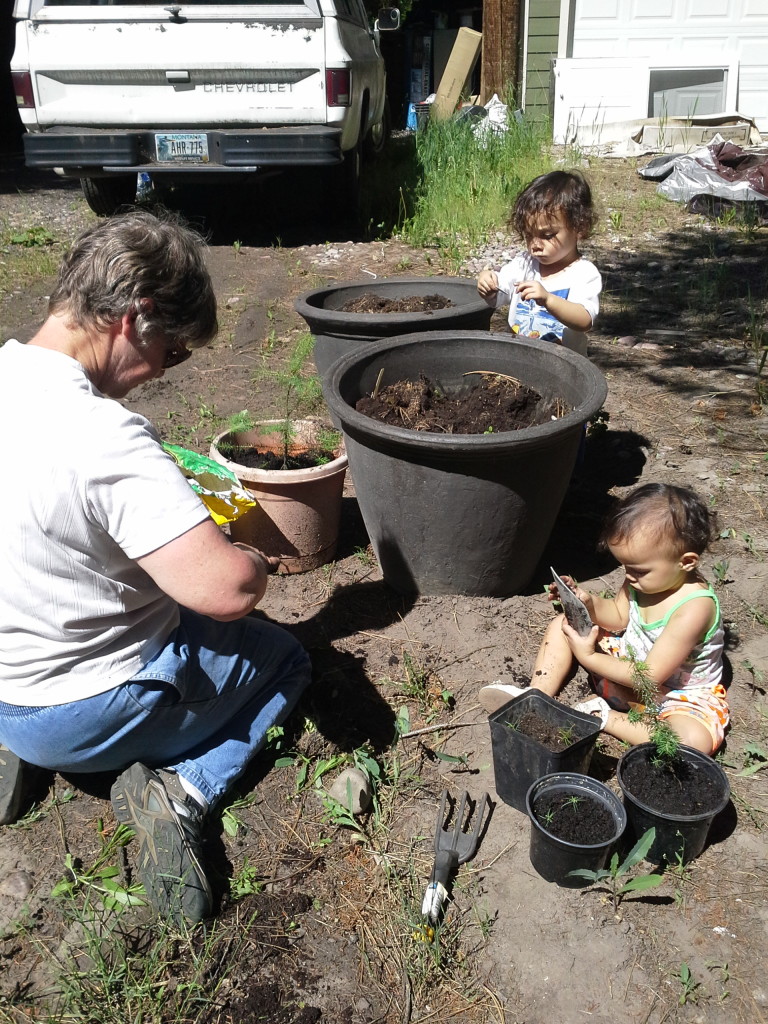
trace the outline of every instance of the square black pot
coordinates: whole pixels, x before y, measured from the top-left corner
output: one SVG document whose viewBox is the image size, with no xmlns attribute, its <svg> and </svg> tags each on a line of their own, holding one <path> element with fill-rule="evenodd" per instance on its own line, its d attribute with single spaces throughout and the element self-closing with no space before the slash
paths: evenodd
<svg viewBox="0 0 768 1024">
<path fill-rule="evenodd" d="M 586 775 L 600 728 L 600 719 L 575 710 L 535 689 L 528 689 L 488 717 L 491 733 L 496 793 L 502 801 L 522 812 L 526 813 L 526 795 L 529 788 L 538 778 L 556 772 L 574 772 Z M 573 742 L 566 748 L 557 752 L 548 749 L 538 741 L 510 726 L 530 711 L 557 728 L 572 728 Z"/>
</svg>

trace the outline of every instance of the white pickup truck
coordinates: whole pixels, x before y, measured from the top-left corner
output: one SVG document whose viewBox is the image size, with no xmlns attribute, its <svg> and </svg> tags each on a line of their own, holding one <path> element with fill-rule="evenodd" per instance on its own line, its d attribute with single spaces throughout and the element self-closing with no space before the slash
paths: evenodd
<svg viewBox="0 0 768 1024">
<path fill-rule="evenodd" d="M 293 167 L 332 167 L 337 191 L 350 204 L 356 199 L 363 147 L 373 154 L 382 149 L 388 131 L 385 70 L 379 47 L 379 32 L 400 27 L 399 9 L 383 8 L 372 28 L 362 0 L 189 0 L 175 4 L 158 0 L 15 0 L 16 38 L 11 70 L 24 133 L 25 164 L 80 179 L 85 197 L 96 214 L 107 215 L 136 199 L 137 174 L 148 173 L 154 182 L 214 181 Z"/>
</svg>

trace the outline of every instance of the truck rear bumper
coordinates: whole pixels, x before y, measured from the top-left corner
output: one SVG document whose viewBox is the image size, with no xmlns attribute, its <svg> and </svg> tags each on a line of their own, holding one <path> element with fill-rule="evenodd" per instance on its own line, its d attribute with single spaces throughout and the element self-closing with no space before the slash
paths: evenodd
<svg viewBox="0 0 768 1024">
<path fill-rule="evenodd" d="M 169 129 L 122 131 L 80 129 L 76 127 L 58 128 L 24 134 L 23 141 L 26 165 L 37 168 L 60 168 L 80 176 L 146 171 L 156 174 L 166 172 L 177 174 L 192 172 L 255 171 L 265 168 L 312 166 L 331 166 L 342 162 L 341 129 L 324 126 L 305 125 L 246 130 L 236 129 Z M 162 134 L 189 134 L 207 137 L 208 156 L 205 160 L 158 161 L 155 135 Z"/>
</svg>

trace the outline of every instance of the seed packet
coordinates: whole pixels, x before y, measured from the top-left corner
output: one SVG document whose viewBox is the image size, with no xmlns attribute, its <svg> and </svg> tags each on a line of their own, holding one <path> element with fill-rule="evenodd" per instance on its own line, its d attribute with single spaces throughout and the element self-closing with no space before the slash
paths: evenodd
<svg viewBox="0 0 768 1024">
<path fill-rule="evenodd" d="M 234 473 L 224 466 L 212 459 L 176 445 L 164 443 L 163 448 L 175 461 L 195 492 L 201 499 L 217 525 L 233 522 L 250 509 L 255 507 L 257 502 L 243 487 Z"/>
<path fill-rule="evenodd" d="M 570 626 L 581 636 L 588 636 L 594 624 L 585 605 L 555 571 L 551 566 L 550 568 L 554 581 L 558 589 L 559 600 L 563 607 L 563 611 Z"/>
</svg>

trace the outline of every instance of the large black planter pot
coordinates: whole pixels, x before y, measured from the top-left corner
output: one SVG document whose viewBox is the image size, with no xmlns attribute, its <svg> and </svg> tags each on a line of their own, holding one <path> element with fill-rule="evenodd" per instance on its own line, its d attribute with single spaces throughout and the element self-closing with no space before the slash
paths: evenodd
<svg viewBox="0 0 768 1024">
<path fill-rule="evenodd" d="M 350 469 L 363 518 L 386 582 L 401 593 L 511 596 L 526 586 L 544 549 L 569 484 L 585 422 L 601 408 L 607 393 L 606 381 L 599 369 L 586 359 L 557 345 L 484 332 L 457 331 L 414 334 L 373 343 L 339 358 L 323 380 L 323 392 L 334 419 L 343 431 Z M 454 435 L 415 431 L 387 425 L 355 411 L 357 399 L 372 392 L 382 370 L 381 387 L 403 379 L 417 381 L 423 373 L 449 393 L 467 386 L 466 372 L 485 370 L 513 375 L 546 397 L 559 397 L 574 410 L 558 420 L 520 430 L 477 435 Z"/>
<path fill-rule="evenodd" d="M 694 813 L 685 815 L 665 813 L 634 796 L 627 785 L 627 772 L 634 765 L 651 761 L 655 752 L 654 744 L 648 743 L 632 747 L 623 754 L 617 765 L 617 780 L 622 791 L 630 830 L 639 839 L 651 826 L 656 828 L 656 838 L 645 859 L 653 864 L 668 864 L 687 863 L 698 857 L 705 847 L 710 827 L 714 819 L 726 806 L 730 797 L 730 786 L 725 772 L 713 759 L 693 748 L 681 745 L 679 755 L 689 770 L 707 779 L 711 785 L 712 797 L 710 803 Z"/>
<path fill-rule="evenodd" d="M 611 849 L 622 836 L 627 822 L 627 815 L 620 799 L 604 784 L 585 775 L 574 773 L 553 773 L 539 779 L 530 787 L 526 799 L 526 807 L 531 823 L 530 860 L 537 873 L 546 880 L 568 888 L 576 888 L 591 884 L 588 880 L 569 873 L 580 869 L 596 871 L 604 867 Z M 573 798 L 580 802 L 589 798 L 607 810 L 612 820 L 612 829 L 604 842 L 586 845 L 565 840 L 553 834 L 537 818 L 535 812 L 537 801 L 558 796 Z M 573 814 L 581 813 L 578 804 Z"/>
<path fill-rule="evenodd" d="M 415 278 L 401 277 L 339 284 L 310 292 L 296 300 L 295 309 L 306 321 L 315 340 L 314 357 L 318 373 L 323 376 L 337 359 L 362 345 L 386 338 L 433 330 L 488 330 L 493 310 L 478 294 L 475 279 L 452 277 L 433 277 Z M 452 301 L 453 306 L 431 312 L 397 313 L 364 313 L 342 312 L 340 307 L 368 292 L 388 300 L 438 294 Z"/>
<path fill-rule="evenodd" d="M 496 793 L 502 801 L 522 812 L 526 811 L 526 796 L 531 784 L 541 777 L 556 772 L 585 773 L 589 766 L 597 737 L 601 728 L 599 719 L 575 710 L 536 689 L 527 689 L 489 717 L 495 778 Z M 569 743 L 562 750 L 554 751 L 519 729 L 518 722 L 529 713 L 533 714 L 555 730 L 561 730 L 569 736 Z"/>
</svg>

